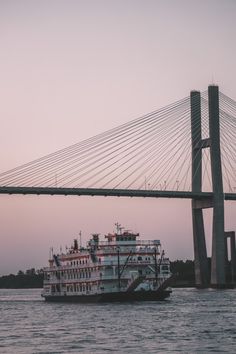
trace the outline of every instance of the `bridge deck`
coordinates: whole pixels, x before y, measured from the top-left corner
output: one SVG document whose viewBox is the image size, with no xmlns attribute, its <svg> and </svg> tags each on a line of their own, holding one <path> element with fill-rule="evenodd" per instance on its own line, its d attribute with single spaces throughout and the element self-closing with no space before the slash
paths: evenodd
<svg viewBox="0 0 236 354">
<path fill-rule="evenodd" d="M 67 196 L 72 195 L 83 196 L 106 196 L 129 197 L 134 197 L 157 198 L 165 198 L 188 199 L 209 199 L 214 195 L 210 192 L 203 192 L 179 191 L 157 190 L 151 190 L 119 189 L 107 189 L 85 188 L 69 188 L 47 187 L 8 187 L 4 186 L 0 188 L 0 194 L 20 194 L 27 195 L 25 194 L 38 195 L 63 195 Z M 224 193 L 225 200 L 236 200 L 236 193 Z"/>
</svg>

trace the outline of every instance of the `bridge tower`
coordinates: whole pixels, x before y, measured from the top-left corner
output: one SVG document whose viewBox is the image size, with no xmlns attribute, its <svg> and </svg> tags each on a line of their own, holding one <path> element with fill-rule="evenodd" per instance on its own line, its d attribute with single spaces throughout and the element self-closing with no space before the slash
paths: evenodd
<svg viewBox="0 0 236 354">
<path fill-rule="evenodd" d="M 225 275 L 225 243 L 224 220 L 224 199 L 221 162 L 220 139 L 219 104 L 219 93 L 218 86 L 208 86 L 208 93 L 209 129 L 209 138 L 202 140 L 201 133 L 201 101 L 200 92 L 196 91 L 192 91 L 190 96 L 191 108 L 191 124 L 192 146 L 192 192 L 202 192 L 202 148 L 210 148 L 211 171 L 212 179 L 212 189 L 213 197 L 207 201 L 202 202 L 200 199 L 192 199 L 192 216 L 193 228 L 194 248 L 196 284 L 200 287 L 207 287 L 210 281 L 212 287 L 225 287 L 226 280 Z M 204 227 L 203 208 L 213 208 L 212 243 L 211 272 L 211 281 L 209 278 L 208 269 Z"/>
<path fill-rule="evenodd" d="M 192 212 L 193 234 L 194 253 L 195 271 L 195 279 L 197 287 L 207 287 L 209 284 L 209 276 L 207 258 L 207 252 L 206 248 L 205 235 L 203 214 L 203 210 L 204 206 L 200 200 L 196 199 L 192 199 Z M 204 146 L 202 138 L 201 127 L 201 99 L 200 92 L 196 91 L 192 91 L 190 95 L 191 111 L 191 124 L 192 146 L 192 192 L 202 192 L 202 149 Z"/>
</svg>

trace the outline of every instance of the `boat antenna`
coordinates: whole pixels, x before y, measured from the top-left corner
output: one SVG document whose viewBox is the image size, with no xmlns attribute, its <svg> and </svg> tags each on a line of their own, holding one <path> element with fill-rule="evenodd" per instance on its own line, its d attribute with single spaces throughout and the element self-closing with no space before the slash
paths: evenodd
<svg viewBox="0 0 236 354">
<path fill-rule="evenodd" d="M 118 222 L 115 223 L 117 234 L 119 230 L 119 228 L 120 226 Z"/>
<path fill-rule="evenodd" d="M 81 229 L 79 233 L 80 244 L 80 248 L 82 248 L 82 234 Z"/>
<path fill-rule="evenodd" d="M 120 226 L 122 225 L 118 223 L 118 222 L 115 223 L 117 234 L 120 234 L 123 228 Z"/>
</svg>

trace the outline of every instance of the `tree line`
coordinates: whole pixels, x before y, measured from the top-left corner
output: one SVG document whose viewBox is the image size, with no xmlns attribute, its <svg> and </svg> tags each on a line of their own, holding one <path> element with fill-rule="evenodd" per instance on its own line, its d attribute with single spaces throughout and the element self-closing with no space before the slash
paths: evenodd
<svg viewBox="0 0 236 354">
<path fill-rule="evenodd" d="M 9 288 L 7 289 L 14 288 L 42 288 L 43 286 L 43 271 L 41 270 L 35 270 L 35 268 L 30 268 L 32 269 L 29 269 L 24 272 L 20 269 L 17 274 L 13 274 L 2 276 L 0 278 L 0 288 Z"/>
</svg>

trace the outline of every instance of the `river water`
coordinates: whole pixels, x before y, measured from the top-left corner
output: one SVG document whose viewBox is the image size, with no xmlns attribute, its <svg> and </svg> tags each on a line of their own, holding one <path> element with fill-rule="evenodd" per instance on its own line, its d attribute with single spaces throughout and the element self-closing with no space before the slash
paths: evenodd
<svg viewBox="0 0 236 354">
<path fill-rule="evenodd" d="M 174 289 L 170 299 L 162 302 L 97 304 L 70 304 L 46 303 L 40 298 L 40 289 L 21 290 L 10 290 L 0 289 L 0 354 L 31 353 L 39 354 L 80 353 L 167 353 L 236 353 L 236 290 L 219 290 Z"/>
</svg>

